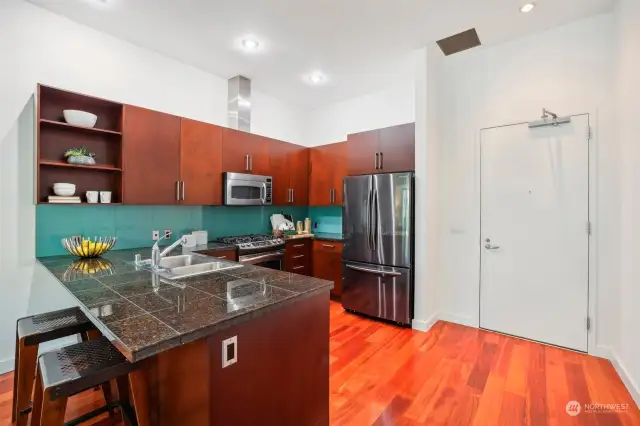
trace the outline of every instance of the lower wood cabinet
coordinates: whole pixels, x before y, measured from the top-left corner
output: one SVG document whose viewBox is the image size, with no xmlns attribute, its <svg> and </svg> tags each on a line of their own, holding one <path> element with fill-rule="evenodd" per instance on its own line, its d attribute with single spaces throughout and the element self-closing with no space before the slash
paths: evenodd
<svg viewBox="0 0 640 426">
<path fill-rule="evenodd" d="M 313 240 L 313 253 L 312 272 L 314 277 L 327 280 L 334 282 L 334 287 L 331 291 L 331 296 L 339 298 L 342 292 L 342 243 L 340 242 Z"/>
<path fill-rule="evenodd" d="M 225 249 L 221 250 L 214 250 L 200 251 L 199 253 L 209 256 L 227 260 L 234 261 L 238 262 L 238 254 L 236 249 Z"/>
<path fill-rule="evenodd" d="M 309 239 L 294 239 L 285 242 L 285 255 L 283 267 L 284 271 L 304 275 L 311 275 L 312 257 L 312 245 L 313 241 Z"/>
</svg>

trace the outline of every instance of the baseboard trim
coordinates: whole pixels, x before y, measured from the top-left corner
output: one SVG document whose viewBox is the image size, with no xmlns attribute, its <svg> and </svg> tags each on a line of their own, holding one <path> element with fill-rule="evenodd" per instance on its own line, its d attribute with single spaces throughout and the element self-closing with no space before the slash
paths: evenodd
<svg viewBox="0 0 640 426">
<path fill-rule="evenodd" d="M 412 328 L 419 331 L 426 332 L 438 321 L 439 317 L 438 312 L 429 317 L 427 320 L 415 319 L 412 320 Z"/>
<path fill-rule="evenodd" d="M 637 383 L 633 380 L 628 371 L 624 366 L 617 355 L 614 351 L 610 350 L 612 356 L 613 357 L 609 358 L 618 374 L 637 405 L 637 407 L 640 407 L 640 388 Z"/>
<path fill-rule="evenodd" d="M 472 318 L 474 317 L 469 316 L 461 315 L 450 312 L 442 312 L 439 317 L 439 319 L 445 321 L 454 323 L 470 327 L 478 328 L 477 321 Z"/>
<path fill-rule="evenodd" d="M 13 357 L 4 360 L 0 360 L 0 374 L 4 374 L 13 371 L 14 369 L 15 362 Z"/>
</svg>

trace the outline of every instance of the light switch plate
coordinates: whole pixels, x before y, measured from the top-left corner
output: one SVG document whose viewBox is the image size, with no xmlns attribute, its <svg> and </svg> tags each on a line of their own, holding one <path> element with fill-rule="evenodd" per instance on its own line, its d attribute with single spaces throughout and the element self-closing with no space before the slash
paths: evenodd
<svg viewBox="0 0 640 426">
<path fill-rule="evenodd" d="M 222 368 L 228 367 L 236 363 L 238 358 L 238 354 L 237 335 L 227 339 L 222 342 Z"/>
</svg>

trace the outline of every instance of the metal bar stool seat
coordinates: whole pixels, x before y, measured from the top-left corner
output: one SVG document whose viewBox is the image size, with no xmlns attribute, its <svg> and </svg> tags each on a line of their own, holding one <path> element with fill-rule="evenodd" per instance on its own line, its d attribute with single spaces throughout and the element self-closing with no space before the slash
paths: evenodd
<svg viewBox="0 0 640 426">
<path fill-rule="evenodd" d="M 105 406 L 92 411 L 65 424 L 68 426 L 76 425 L 98 415 L 119 406 L 124 421 L 129 425 L 137 425 L 136 416 L 129 402 L 128 374 L 136 368 L 134 364 L 130 363 L 104 336 L 97 339 L 85 341 L 50 352 L 43 354 L 39 357 L 38 364 L 32 421 L 31 426 L 62 426 L 64 422 L 65 411 L 68 397 L 115 379 L 118 386 L 119 401 L 113 402 L 108 402 Z"/>
<path fill-rule="evenodd" d="M 28 415 L 31 410 L 31 399 L 35 374 L 39 344 L 80 333 L 87 340 L 87 332 L 96 328 L 78 307 L 65 309 L 18 319 L 16 326 L 16 339 L 13 396 L 12 422 L 16 422 L 17 426 L 23 426 L 27 424 Z"/>
</svg>

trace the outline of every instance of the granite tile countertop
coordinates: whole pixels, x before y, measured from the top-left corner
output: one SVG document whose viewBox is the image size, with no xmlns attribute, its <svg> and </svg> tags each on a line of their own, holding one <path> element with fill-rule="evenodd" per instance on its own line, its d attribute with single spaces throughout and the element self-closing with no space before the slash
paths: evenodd
<svg viewBox="0 0 640 426">
<path fill-rule="evenodd" d="M 235 269 L 177 280 L 165 280 L 153 273 L 136 266 L 133 262 L 135 253 L 143 254 L 143 258 L 149 258 L 150 248 L 112 251 L 95 261 L 82 261 L 73 256 L 56 256 L 37 259 L 76 299 L 80 307 L 104 335 L 132 362 L 140 360 L 158 353 L 212 334 L 220 330 L 261 315 L 269 311 L 312 295 L 328 292 L 333 286 L 332 282 L 305 276 L 248 265 Z M 217 249 L 211 245 L 207 250 Z"/>
</svg>

